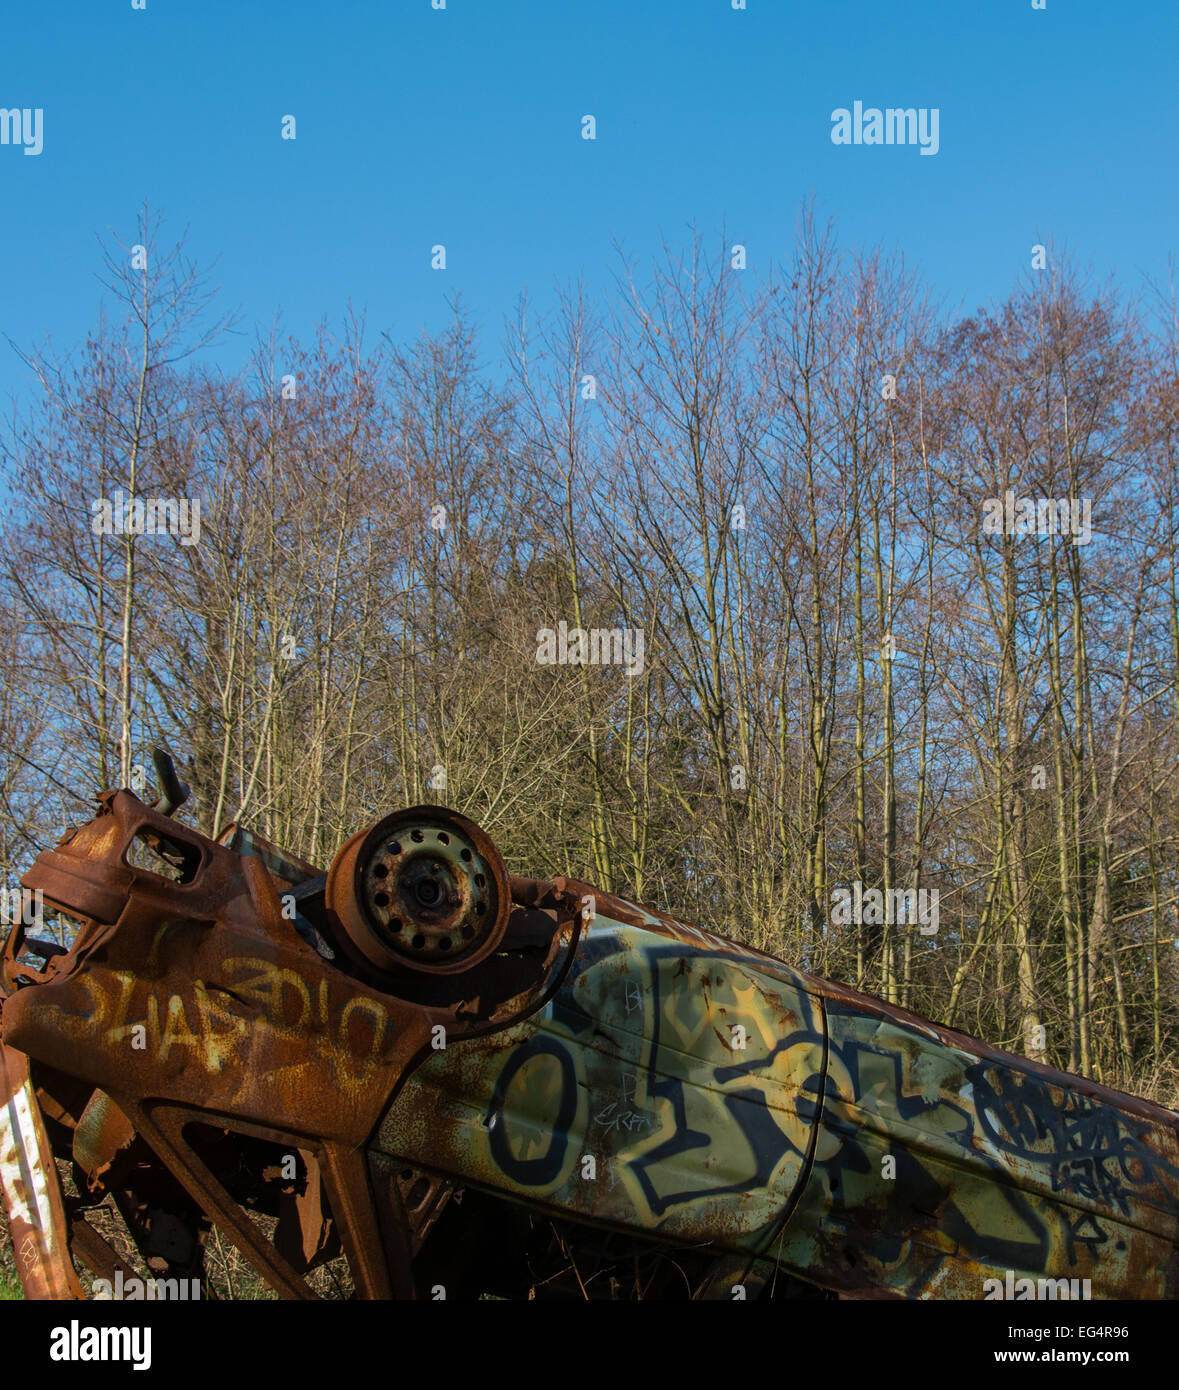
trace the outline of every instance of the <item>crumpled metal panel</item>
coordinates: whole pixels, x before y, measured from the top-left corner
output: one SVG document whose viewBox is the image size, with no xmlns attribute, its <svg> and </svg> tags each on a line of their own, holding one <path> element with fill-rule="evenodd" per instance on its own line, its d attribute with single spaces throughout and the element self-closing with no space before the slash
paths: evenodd
<svg viewBox="0 0 1179 1390">
<path fill-rule="evenodd" d="M 988 1279 L 1089 1280 L 1093 1297 L 1179 1297 L 1179 1118 L 1162 1108 L 1014 1056 L 661 914 L 577 883 L 574 894 L 593 896 L 598 911 L 564 987 L 546 1010 L 504 1037 L 431 1060 L 413 1076 L 381 1127 L 379 1146 L 544 1208 L 643 1229 L 662 1238 L 757 1254 L 778 1269 L 847 1296 L 981 1299 Z M 744 1029 L 743 1050 L 732 1047 L 733 1026 Z"/>
<path fill-rule="evenodd" d="M 386 1117 L 377 1140 L 379 1148 L 558 1212 L 639 1229 L 665 1239 L 755 1250 L 776 1222 L 803 1172 L 816 1108 L 806 1084 L 821 1073 L 823 1046 L 814 999 L 804 991 L 772 977 L 736 952 L 686 951 L 681 944 L 611 919 L 602 908 L 583 938 L 573 967 L 557 996 L 539 1013 L 513 1029 L 439 1054 L 417 1070 Z"/>
<path fill-rule="evenodd" d="M 27 1299 L 81 1299 L 82 1291 L 69 1257 L 69 1242 L 59 1178 L 29 1073 L 28 1057 L 0 1043 L 0 1188 L 6 1206 L 17 1271 Z"/>
<path fill-rule="evenodd" d="M 1089 1281 L 1092 1297 L 1179 1298 L 1179 1118 L 1164 1109 L 997 1050 L 841 988 L 827 998 L 829 1053 L 814 1170 L 774 1253 L 787 1267 L 822 1271 L 826 1286 L 854 1295 L 886 1294 L 911 1298 L 983 1298 L 986 1279 L 1039 1279 Z"/>
</svg>

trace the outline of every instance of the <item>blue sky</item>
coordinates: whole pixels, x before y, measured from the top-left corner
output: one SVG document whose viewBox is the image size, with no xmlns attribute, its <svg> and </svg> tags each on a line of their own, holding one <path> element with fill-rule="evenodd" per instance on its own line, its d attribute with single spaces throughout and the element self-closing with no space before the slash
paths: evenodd
<svg viewBox="0 0 1179 1390">
<path fill-rule="evenodd" d="M 44 150 L 37 158 L 0 146 L 0 333 L 27 347 L 49 335 L 60 350 L 76 344 L 95 320 L 100 300 L 98 235 L 112 228 L 131 241 L 136 211 L 146 197 L 202 263 L 215 259 L 222 306 L 239 310 L 246 335 L 221 347 L 216 359 L 232 369 L 278 312 L 286 330 L 305 336 L 322 314 L 337 322 L 349 301 L 367 311 L 369 334 L 406 339 L 446 321 L 445 299 L 460 291 L 484 327 L 485 357 L 494 361 L 503 322 L 524 287 L 543 302 L 556 282 L 584 273 L 591 287 L 609 283 L 616 239 L 639 257 L 685 235 L 689 222 L 745 243 L 754 272 L 789 247 L 801 200 L 812 195 L 846 241 L 898 247 L 950 304 L 968 310 L 1005 294 L 1039 240 L 1052 238 L 1101 275 L 1161 276 L 1176 245 L 1179 7 L 1174 1 L 1049 0 L 1041 12 L 1027 0 L 902 0 L 890 6 L 858 0 L 749 0 L 743 12 L 726 0 L 450 0 L 440 13 L 426 0 L 337 0 L 333 3 L 148 0 L 145 12 L 125 0 L 51 0 L 5 8 L 0 105 L 44 108 Z M 940 152 L 931 158 L 910 147 L 835 147 L 830 138 L 832 109 L 864 104 L 939 108 Z M 23 366 L 0 340 L 0 403 L 29 389 Z M 430 270 L 430 246 L 447 245 L 448 270 Z M 296 141 L 279 138 L 285 114 L 297 117 Z M 597 118 L 597 141 L 580 138 L 585 113 Z"/>
</svg>

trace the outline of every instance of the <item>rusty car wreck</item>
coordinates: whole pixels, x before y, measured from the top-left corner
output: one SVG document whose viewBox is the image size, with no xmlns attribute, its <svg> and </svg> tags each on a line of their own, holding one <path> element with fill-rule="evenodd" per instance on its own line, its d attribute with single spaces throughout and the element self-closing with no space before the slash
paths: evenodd
<svg viewBox="0 0 1179 1390">
<path fill-rule="evenodd" d="M 0 1172 L 18 1274 L 28 1298 L 84 1298 L 75 1260 L 106 1280 L 134 1273 L 87 1216 L 113 1201 L 148 1268 L 176 1279 L 204 1278 L 205 1239 L 214 1224 L 282 1298 L 314 1298 L 309 1272 L 343 1256 L 356 1298 L 983 1298 L 986 1280 L 1088 1280 L 1094 1297 L 1179 1297 L 1179 1117 L 1161 1107 L 1004 1052 L 714 934 L 576 881 L 514 878 L 485 832 L 438 805 L 398 810 L 352 837 L 326 873 L 235 825 L 212 840 L 170 818 L 184 792 L 161 757 L 162 801 L 150 807 L 126 789 L 101 793 L 96 816 L 37 857 L 22 885 L 78 925 L 68 947 L 11 927 L 0 965 Z"/>
</svg>

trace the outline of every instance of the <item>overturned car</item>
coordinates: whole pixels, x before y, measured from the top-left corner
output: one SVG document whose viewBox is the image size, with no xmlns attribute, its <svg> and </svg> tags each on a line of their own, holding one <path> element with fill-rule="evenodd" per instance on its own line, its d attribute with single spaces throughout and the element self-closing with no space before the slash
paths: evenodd
<svg viewBox="0 0 1179 1390">
<path fill-rule="evenodd" d="M 283 1298 L 317 1298 L 307 1277 L 326 1262 L 345 1260 L 354 1298 L 982 1298 L 1024 1282 L 1099 1297 L 1179 1297 L 1179 1115 L 1006 1052 L 584 883 L 511 877 L 489 836 L 461 815 L 433 805 L 397 811 L 351 838 L 326 873 L 235 825 L 211 840 L 170 818 L 183 793 L 166 758 L 157 759 L 165 794 L 153 808 L 125 789 L 100 794 L 97 815 L 38 857 L 22 884 L 78 925 L 67 947 L 12 926 L 0 962 L 0 1174 L 18 1273 L 29 1298 L 84 1297 L 75 1261 L 111 1284 L 138 1277 L 87 1216 L 114 1205 L 150 1271 L 205 1288 L 205 1238 L 215 1225 Z"/>
</svg>

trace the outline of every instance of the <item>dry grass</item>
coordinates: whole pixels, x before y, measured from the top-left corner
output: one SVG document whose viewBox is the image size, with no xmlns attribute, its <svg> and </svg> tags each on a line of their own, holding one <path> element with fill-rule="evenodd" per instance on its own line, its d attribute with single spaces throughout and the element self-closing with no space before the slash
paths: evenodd
<svg viewBox="0 0 1179 1390">
<path fill-rule="evenodd" d="M 1115 1088 L 1179 1112 L 1179 1064 L 1167 1061 L 1153 1068 L 1137 1072 L 1129 1076 L 1118 1076 L 1108 1083 Z"/>
<path fill-rule="evenodd" d="M 7 1213 L 0 1202 L 0 1301 L 20 1300 L 24 1296 L 16 1273 L 14 1254 L 10 1238 Z"/>
</svg>

